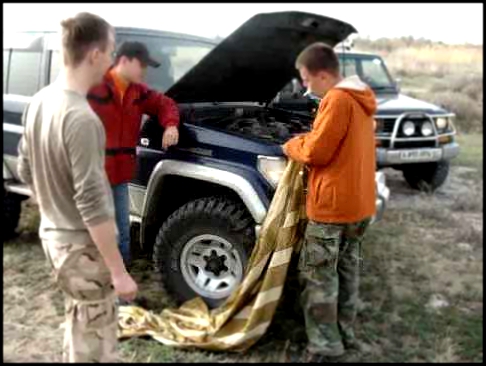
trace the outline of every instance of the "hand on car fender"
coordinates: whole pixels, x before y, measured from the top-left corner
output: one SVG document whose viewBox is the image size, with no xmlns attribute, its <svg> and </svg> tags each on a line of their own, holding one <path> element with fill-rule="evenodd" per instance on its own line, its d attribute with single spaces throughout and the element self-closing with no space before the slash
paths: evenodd
<svg viewBox="0 0 486 366">
<path fill-rule="evenodd" d="M 168 147 L 178 144 L 179 134 L 178 127 L 172 126 L 165 129 L 162 139 L 162 147 L 165 151 Z"/>
<path fill-rule="evenodd" d="M 287 152 L 285 148 L 285 145 L 281 145 L 282 150 L 284 154 L 284 155 L 288 156 Z"/>
</svg>

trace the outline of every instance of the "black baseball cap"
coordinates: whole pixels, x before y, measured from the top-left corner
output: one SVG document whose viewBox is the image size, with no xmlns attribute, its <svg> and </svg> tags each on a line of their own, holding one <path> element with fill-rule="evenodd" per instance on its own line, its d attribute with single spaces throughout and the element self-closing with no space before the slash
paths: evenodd
<svg viewBox="0 0 486 366">
<path fill-rule="evenodd" d="M 147 48 L 143 43 L 134 41 L 128 41 L 121 44 L 116 54 L 116 58 L 117 57 L 125 56 L 129 58 L 135 58 L 139 60 L 143 64 L 156 68 L 160 66 L 160 63 L 151 58 L 149 52 Z"/>
</svg>

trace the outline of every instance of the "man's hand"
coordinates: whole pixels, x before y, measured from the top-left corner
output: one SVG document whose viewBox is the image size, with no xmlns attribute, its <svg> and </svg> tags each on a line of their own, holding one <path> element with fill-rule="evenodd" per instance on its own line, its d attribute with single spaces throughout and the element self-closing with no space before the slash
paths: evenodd
<svg viewBox="0 0 486 366">
<path fill-rule="evenodd" d="M 166 128 L 162 139 L 162 148 L 165 150 L 169 147 L 177 144 L 178 142 L 179 136 L 179 132 L 177 127 L 173 126 Z"/>
<path fill-rule="evenodd" d="M 281 145 L 282 150 L 285 155 L 288 156 L 286 149 L 285 150 L 285 145 Z"/>
<path fill-rule="evenodd" d="M 117 296 L 124 300 L 129 302 L 133 301 L 136 297 L 138 291 L 138 287 L 132 277 L 125 271 L 120 274 L 112 277 L 114 288 Z"/>
</svg>

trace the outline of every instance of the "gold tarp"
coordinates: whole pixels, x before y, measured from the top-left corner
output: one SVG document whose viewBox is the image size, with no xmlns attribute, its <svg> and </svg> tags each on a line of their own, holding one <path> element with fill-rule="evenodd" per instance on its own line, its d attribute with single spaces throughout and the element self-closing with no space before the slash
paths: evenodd
<svg viewBox="0 0 486 366">
<path fill-rule="evenodd" d="M 210 311 L 200 297 L 186 302 L 179 309 L 164 309 L 160 315 L 135 306 L 124 306 L 119 308 L 119 337 L 149 336 L 166 345 L 183 348 L 199 348 L 208 350 L 243 351 L 249 348 L 265 333 L 271 322 L 283 290 L 292 254 L 299 251 L 306 223 L 304 194 L 302 174 L 302 165 L 290 160 L 279 184 L 263 224 L 259 238 L 252 252 L 243 281 L 230 297 L 219 307 Z"/>
</svg>

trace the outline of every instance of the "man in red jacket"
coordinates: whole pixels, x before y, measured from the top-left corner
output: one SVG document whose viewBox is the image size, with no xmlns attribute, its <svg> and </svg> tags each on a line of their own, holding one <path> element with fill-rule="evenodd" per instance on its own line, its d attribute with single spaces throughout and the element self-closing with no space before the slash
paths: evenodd
<svg viewBox="0 0 486 366">
<path fill-rule="evenodd" d="M 88 98 L 90 105 L 100 118 L 104 125 L 106 134 L 106 161 L 105 166 L 108 178 L 112 187 L 119 238 L 120 250 L 126 264 L 130 265 L 130 233 L 128 184 L 133 176 L 136 160 L 136 147 L 143 114 L 157 116 L 160 123 L 164 129 L 161 146 L 165 149 L 178 143 L 179 110 L 175 102 L 161 93 L 148 88 L 143 82 L 146 72 L 147 66 L 160 67 L 159 63 L 150 58 L 149 51 L 143 43 L 137 42 L 125 42 L 120 47 L 116 55 L 115 64 L 107 72 L 102 83 L 89 91 Z"/>
</svg>

